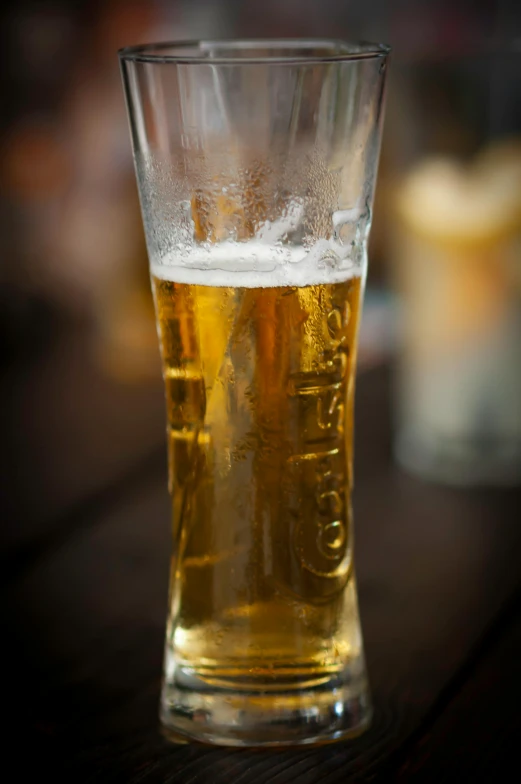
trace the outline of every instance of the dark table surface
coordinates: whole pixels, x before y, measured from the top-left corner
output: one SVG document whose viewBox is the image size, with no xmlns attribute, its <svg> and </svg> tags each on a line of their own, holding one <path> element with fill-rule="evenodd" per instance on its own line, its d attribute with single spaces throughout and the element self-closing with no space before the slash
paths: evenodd
<svg viewBox="0 0 521 784">
<path fill-rule="evenodd" d="M 243 751 L 167 743 L 157 731 L 157 712 L 166 604 L 169 549 L 169 508 L 166 483 L 162 386 L 159 378 L 129 384 L 107 377 L 96 363 L 87 330 L 40 316 L 31 333 L 9 350 L 0 382 L 2 448 L 2 652 L 4 768 L 13 763 L 17 782 L 35 775 L 66 782 L 180 782 L 305 784 L 362 781 L 389 782 L 497 781 L 510 769 L 509 780 L 519 781 L 518 747 L 521 743 L 521 489 L 467 490 L 436 487 L 405 475 L 391 461 L 390 369 L 378 368 L 359 374 L 357 401 L 355 520 L 357 565 L 362 622 L 375 711 L 372 728 L 355 742 L 291 751 Z"/>
</svg>

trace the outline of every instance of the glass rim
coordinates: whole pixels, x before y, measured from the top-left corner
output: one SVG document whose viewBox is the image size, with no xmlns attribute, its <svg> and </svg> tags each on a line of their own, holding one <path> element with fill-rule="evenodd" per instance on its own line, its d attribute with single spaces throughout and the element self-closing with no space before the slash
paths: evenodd
<svg viewBox="0 0 521 784">
<path fill-rule="evenodd" d="M 391 47 L 385 44 L 362 41 L 348 41 L 339 39 L 317 38 L 267 38 L 265 39 L 211 39 L 171 41 L 145 44 L 125 47 L 118 50 L 118 55 L 121 61 L 147 63 L 189 65 L 230 65 L 235 66 L 250 65 L 298 65 L 335 63 L 386 58 L 390 53 Z M 257 53 L 247 56 L 248 49 L 286 50 L 284 54 L 277 53 L 261 55 Z M 227 50 L 230 54 L 212 56 L 212 50 L 220 48 Z M 324 53 L 318 54 L 311 52 L 315 48 L 324 48 Z M 306 48 L 310 50 L 310 54 L 303 54 L 297 50 Z M 240 56 L 232 54 L 236 51 Z"/>
</svg>

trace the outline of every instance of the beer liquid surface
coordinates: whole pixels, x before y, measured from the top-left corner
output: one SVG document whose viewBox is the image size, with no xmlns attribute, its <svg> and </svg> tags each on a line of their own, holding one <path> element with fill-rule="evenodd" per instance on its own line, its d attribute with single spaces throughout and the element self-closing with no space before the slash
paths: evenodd
<svg viewBox="0 0 521 784">
<path fill-rule="evenodd" d="M 166 665 L 190 668 L 209 683 L 246 682 L 254 690 L 256 677 L 263 691 L 277 661 L 275 677 L 302 689 L 307 675 L 310 685 L 343 669 L 347 661 L 360 655 L 359 627 L 352 564 L 351 505 L 354 374 L 362 289 L 359 276 L 327 282 L 329 271 L 317 270 L 314 276 L 281 266 L 272 272 L 242 270 L 234 258 L 220 260 L 218 270 L 170 266 L 153 267 L 153 285 L 166 390 L 170 485 L 174 542 Z"/>
</svg>

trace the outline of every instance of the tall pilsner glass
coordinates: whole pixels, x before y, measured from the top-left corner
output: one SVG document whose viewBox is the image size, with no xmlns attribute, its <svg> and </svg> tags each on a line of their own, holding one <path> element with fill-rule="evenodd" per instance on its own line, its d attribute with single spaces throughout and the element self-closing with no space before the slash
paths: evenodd
<svg viewBox="0 0 521 784">
<path fill-rule="evenodd" d="M 165 383 L 173 544 L 161 711 L 162 724 L 174 736 L 236 746 L 310 743 L 351 736 L 367 727 L 371 714 L 356 596 L 351 505 L 353 409 L 358 330 L 366 269 L 366 253 L 381 132 L 387 47 L 318 40 L 166 43 L 125 49 L 120 54 L 152 279 Z"/>
</svg>

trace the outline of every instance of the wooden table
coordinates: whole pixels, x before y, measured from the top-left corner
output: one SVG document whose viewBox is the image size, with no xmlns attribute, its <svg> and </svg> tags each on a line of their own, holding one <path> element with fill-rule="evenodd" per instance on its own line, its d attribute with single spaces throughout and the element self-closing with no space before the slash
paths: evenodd
<svg viewBox="0 0 521 784">
<path fill-rule="evenodd" d="M 2 472 L 2 652 L 4 770 L 11 760 L 20 782 L 35 774 L 53 781 L 84 782 L 255 784 L 331 784 L 354 781 L 400 782 L 499 781 L 500 772 L 510 764 L 519 781 L 518 747 L 521 735 L 521 490 L 468 491 L 432 486 L 405 475 L 392 463 L 388 369 L 380 368 L 361 374 L 358 387 L 355 509 L 360 607 L 376 717 L 370 730 L 356 742 L 292 751 L 249 751 L 170 745 L 159 734 L 156 721 L 166 605 L 169 549 L 169 508 L 166 485 L 162 386 L 158 377 L 145 384 L 125 384 L 104 376 L 94 359 L 86 329 L 48 321 L 43 315 L 25 344 L 17 345 L 2 369 L 0 388 L 4 464 Z"/>
</svg>

